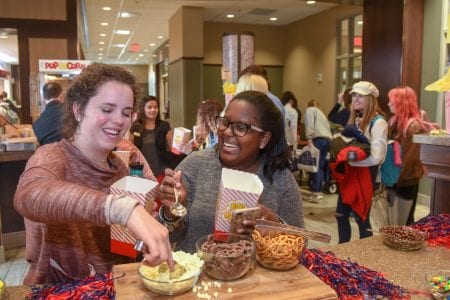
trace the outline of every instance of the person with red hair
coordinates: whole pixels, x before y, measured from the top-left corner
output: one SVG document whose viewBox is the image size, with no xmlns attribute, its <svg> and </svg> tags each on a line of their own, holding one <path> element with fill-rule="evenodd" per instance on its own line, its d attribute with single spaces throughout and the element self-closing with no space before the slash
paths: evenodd
<svg viewBox="0 0 450 300">
<path fill-rule="evenodd" d="M 398 181 L 389 192 L 389 196 L 397 209 L 392 217 L 391 222 L 397 223 L 397 225 L 409 225 L 414 222 L 414 214 L 418 193 L 419 181 L 424 172 L 423 166 L 420 157 L 420 145 L 412 142 L 413 135 L 427 132 L 422 120 L 422 117 L 418 105 L 416 93 L 413 89 L 407 86 L 392 88 L 388 94 L 389 102 L 387 103 L 393 116 L 388 120 L 389 130 L 389 137 L 401 143 L 403 166 Z"/>
</svg>

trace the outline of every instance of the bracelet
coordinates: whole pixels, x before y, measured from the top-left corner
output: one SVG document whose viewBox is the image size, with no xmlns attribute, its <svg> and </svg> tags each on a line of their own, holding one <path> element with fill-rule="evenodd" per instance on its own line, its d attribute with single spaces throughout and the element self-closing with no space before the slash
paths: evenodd
<svg viewBox="0 0 450 300">
<path fill-rule="evenodd" d="M 167 218 L 164 213 L 164 207 L 162 204 L 159 210 L 159 217 L 160 223 L 161 223 L 171 232 L 178 228 L 180 221 L 184 218 L 179 218 L 173 219 Z"/>
</svg>

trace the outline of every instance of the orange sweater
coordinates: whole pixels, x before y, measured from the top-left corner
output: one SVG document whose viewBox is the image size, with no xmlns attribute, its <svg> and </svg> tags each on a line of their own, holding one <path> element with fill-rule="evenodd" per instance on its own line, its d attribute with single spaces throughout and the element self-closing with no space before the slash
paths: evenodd
<svg viewBox="0 0 450 300">
<path fill-rule="evenodd" d="M 104 208 L 110 185 L 129 173 L 127 169 L 114 155 L 109 160 L 111 165 L 110 169 L 101 168 L 93 164 L 82 155 L 80 151 L 64 139 L 59 142 L 39 147 L 35 153 L 29 160 L 18 184 L 14 202 L 16 210 L 25 217 L 26 237 L 26 259 L 32 264 L 26 277 L 24 283 L 29 284 L 65 282 L 78 278 L 82 278 L 95 273 L 102 274 L 111 271 L 113 264 L 124 262 L 124 258 L 110 253 L 110 227 L 106 223 Z"/>
</svg>

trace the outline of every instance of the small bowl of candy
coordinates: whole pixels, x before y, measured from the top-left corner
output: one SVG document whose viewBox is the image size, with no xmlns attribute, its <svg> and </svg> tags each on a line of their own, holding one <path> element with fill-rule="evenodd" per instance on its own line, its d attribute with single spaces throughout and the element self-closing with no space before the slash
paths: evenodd
<svg viewBox="0 0 450 300">
<path fill-rule="evenodd" d="M 274 270 L 281 271 L 292 269 L 299 265 L 299 261 L 302 257 L 303 253 L 307 246 L 307 240 L 304 236 L 290 232 L 284 232 L 276 229 L 272 230 L 265 230 L 264 226 L 257 226 L 257 229 L 253 232 L 252 236 L 255 241 L 257 249 L 256 254 L 256 259 L 263 267 Z"/>
<path fill-rule="evenodd" d="M 380 229 L 380 233 L 382 234 L 384 243 L 391 248 L 398 250 L 407 251 L 414 251 L 418 250 L 422 248 L 427 235 L 423 232 L 412 228 L 407 226 L 400 226 L 392 225 L 390 226 L 385 226 Z"/>
<path fill-rule="evenodd" d="M 175 270 L 171 272 L 166 262 L 164 262 L 158 266 L 152 267 L 145 264 L 145 261 L 141 262 L 138 267 L 138 273 L 140 276 L 145 287 L 151 291 L 163 295 L 175 295 L 191 289 L 196 283 L 202 271 L 203 261 L 195 254 L 190 254 L 182 251 L 172 252 L 175 263 Z"/>
<path fill-rule="evenodd" d="M 218 233 L 214 234 L 210 234 L 199 239 L 196 243 L 197 254 L 205 263 L 205 271 L 212 278 L 220 280 L 234 280 L 243 277 L 254 266 L 255 256 L 255 244 L 248 236 L 229 233 Z"/>
<path fill-rule="evenodd" d="M 435 299 L 450 299 L 450 270 L 439 270 L 427 273 L 425 278 L 429 287 L 430 291 Z"/>
</svg>

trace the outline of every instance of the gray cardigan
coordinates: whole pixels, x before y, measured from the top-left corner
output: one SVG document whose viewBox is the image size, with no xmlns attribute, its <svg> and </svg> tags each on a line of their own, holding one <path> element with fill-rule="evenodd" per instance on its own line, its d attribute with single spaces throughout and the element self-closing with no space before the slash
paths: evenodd
<svg viewBox="0 0 450 300">
<path fill-rule="evenodd" d="M 195 242 L 201 237 L 208 234 L 213 233 L 217 198 L 220 185 L 222 165 L 218 155 L 216 149 L 207 149 L 205 150 L 192 153 L 181 162 L 177 169 L 182 171 L 182 181 L 187 191 L 187 195 L 185 204 L 188 210 L 186 232 L 181 239 L 178 240 L 177 248 L 184 251 L 195 252 Z M 281 170 L 277 170 L 273 176 L 274 179 L 272 184 L 263 174 L 262 163 L 256 173 L 263 183 L 264 187 L 259 203 L 263 204 L 281 217 L 288 224 L 296 226 L 304 227 L 303 209 L 300 191 L 298 186 L 291 172 L 287 169 Z"/>
</svg>

